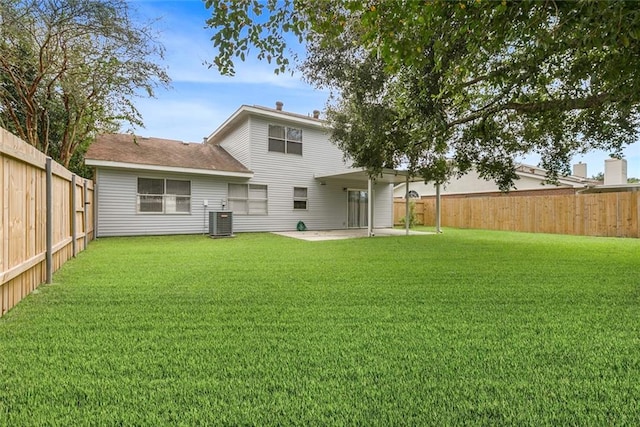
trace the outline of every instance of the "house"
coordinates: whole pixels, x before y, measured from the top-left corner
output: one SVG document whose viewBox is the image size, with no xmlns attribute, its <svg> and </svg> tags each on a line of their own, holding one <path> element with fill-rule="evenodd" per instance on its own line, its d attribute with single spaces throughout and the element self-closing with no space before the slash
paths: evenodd
<svg viewBox="0 0 640 427">
<path fill-rule="evenodd" d="M 295 230 L 300 220 L 311 230 L 391 227 L 393 223 L 393 185 L 404 180 L 400 172 L 390 171 L 372 181 L 362 169 L 350 167 L 343 159 L 344 155 L 329 139 L 329 130 L 316 113 L 311 117 L 283 111 L 279 102 L 276 108 L 243 105 L 200 144 L 119 134 L 100 135 L 90 147 L 85 157 L 86 164 L 95 168 L 97 236 L 196 234 L 208 232 L 209 212 L 231 212 L 233 232 Z"/>
<path fill-rule="evenodd" d="M 495 182 L 485 180 L 474 170 L 458 178 L 453 178 L 447 183 L 441 186 L 441 195 L 455 197 L 473 197 L 502 196 L 509 195 L 514 196 L 574 194 L 579 191 L 595 185 L 597 181 L 586 178 L 586 163 L 574 165 L 573 175 L 567 176 L 559 176 L 557 184 L 546 183 L 546 170 L 536 166 L 521 164 L 517 166 L 516 173 L 519 178 L 515 183 L 516 188 L 507 193 L 501 192 Z M 436 196 L 436 189 L 434 183 L 412 182 L 409 185 L 410 196 L 415 198 L 432 197 Z M 406 183 L 400 183 L 394 189 L 394 198 L 404 198 L 406 193 Z"/>
</svg>

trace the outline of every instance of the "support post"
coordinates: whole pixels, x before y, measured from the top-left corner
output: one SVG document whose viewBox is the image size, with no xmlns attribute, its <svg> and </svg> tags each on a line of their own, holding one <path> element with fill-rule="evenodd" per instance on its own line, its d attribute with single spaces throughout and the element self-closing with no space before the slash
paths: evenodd
<svg viewBox="0 0 640 427">
<path fill-rule="evenodd" d="M 440 183 L 437 183 L 436 186 L 436 233 L 441 233 L 441 192 L 441 188 Z"/>
<path fill-rule="evenodd" d="M 368 238 L 373 236 L 373 208 L 372 185 L 372 178 L 370 177 L 368 178 L 367 203 L 368 225 L 367 224 L 368 230 Z"/>
<path fill-rule="evenodd" d="M 46 259 L 46 283 L 48 284 L 52 283 L 53 265 L 52 255 L 53 241 L 53 213 L 52 209 L 53 203 L 53 183 L 52 164 L 52 160 L 49 156 L 46 160 Z"/>
<path fill-rule="evenodd" d="M 84 183 L 83 191 L 84 209 L 83 214 L 84 244 L 84 249 L 86 249 L 88 245 L 88 212 L 90 203 L 87 198 L 88 196 L 88 182 L 85 178 Z"/>
<path fill-rule="evenodd" d="M 72 256 L 76 258 L 77 252 L 77 228 L 76 211 L 77 207 L 76 184 L 76 175 L 74 174 L 72 175 L 71 186 L 72 187 L 71 194 L 71 226 L 72 248 Z"/>
<path fill-rule="evenodd" d="M 409 175 L 407 175 L 405 185 L 406 185 L 405 202 L 405 227 L 406 235 L 409 235 L 410 212 L 409 191 Z"/>
</svg>

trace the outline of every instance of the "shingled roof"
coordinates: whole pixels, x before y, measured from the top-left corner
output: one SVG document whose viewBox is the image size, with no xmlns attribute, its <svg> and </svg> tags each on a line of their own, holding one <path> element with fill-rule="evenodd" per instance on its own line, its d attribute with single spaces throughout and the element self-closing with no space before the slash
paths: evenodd
<svg viewBox="0 0 640 427">
<path fill-rule="evenodd" d="M 187 143 L 180 141 L 157 138 L 135 136 L 128 134 L 103 134 L 96 137 L 95 141 L 89 148 L 85 156 L 88 165 L 103 164 L 108 162 L 191 169 L 239 173 L 252 173 L 245 166 L 232 156 L 223 148 L 218 145 L 199 143 Z"/>
</svg>

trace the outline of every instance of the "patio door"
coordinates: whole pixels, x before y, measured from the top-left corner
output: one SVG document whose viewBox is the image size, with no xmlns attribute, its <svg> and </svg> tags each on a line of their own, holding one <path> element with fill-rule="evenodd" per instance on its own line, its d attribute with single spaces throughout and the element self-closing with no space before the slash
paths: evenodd
<svg viewBox="0 0 640 427">
<path fill-rule="evenodd" d="M 357 190 L 348 190 L 348 228 L 363 228 L 368 226 L 368 196 L 367 191 Z"/>
</svg>

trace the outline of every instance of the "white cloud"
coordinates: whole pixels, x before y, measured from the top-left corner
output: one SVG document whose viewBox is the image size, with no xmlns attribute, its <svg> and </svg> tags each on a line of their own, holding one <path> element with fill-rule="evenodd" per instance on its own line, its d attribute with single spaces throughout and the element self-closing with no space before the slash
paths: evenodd
<svg viewBox="0 0 640 427">
<path fill-rule="evenodd" d="M 298 74 L 292 75 L 288 73 L 278 75 L 274 73 L 274 66 L 264 61 L 259 61 L 250 54 L 245 61 L 234 60 L 236 73 L 234 77 L 222 76 L 215 67 L 208 68 L 207 63 L 211 63 L 215 54 L 215 50 L 211 38 L 214 32 L 209 28 L 205 28 L 206 20 L 210 15 L 210 11 L 205 8 L 203 2 L 175 1 L 159 2 L 141 2 L 136 5 L 144 20 L 158 20 L 154 26 L 159 30 L 163 45 L 166 49 L 165 63 L 168 68 L 168 73 L 174 82 L 203 83 L 221 83 L 237 85 L 249 83 L 267 84 L 285 88 L 307 87 Z"/>
</svg>

